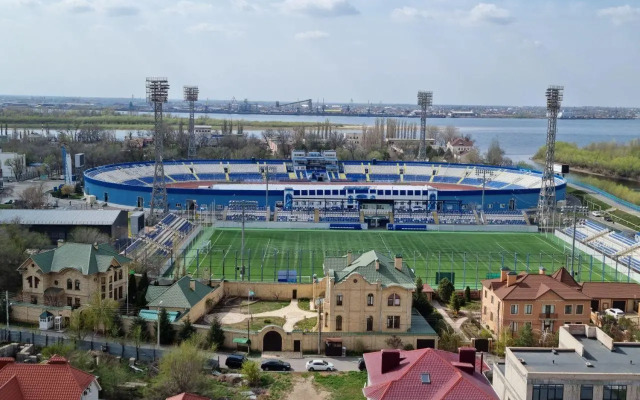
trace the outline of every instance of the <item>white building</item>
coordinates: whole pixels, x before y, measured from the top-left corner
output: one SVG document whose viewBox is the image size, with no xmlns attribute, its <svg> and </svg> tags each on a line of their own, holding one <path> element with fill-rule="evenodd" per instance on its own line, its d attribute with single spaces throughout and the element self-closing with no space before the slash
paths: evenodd
<svg viewBox="0 0 640 400">
<path fill-rule="evenodd" d="M 194 125 L 194 133 L 197 134 L 201 134 L 210 135 L 212 131 L 212 129 L 210 125 Z"/>
<path fill-rule="evenodd" d="M 493 364 L 493 388 L 501 400 L 633 400 L 640 399 L 640 343 L 624 342 L 615 342 L 598 327 L 579 324 L 562 326 L 559 331 L 559 345 L 558 349 L 544 348 L 507 348 L 505 355 L 505 363 Z"/>
<path fill-rule="evenodd" d="M 25 155 L 16 153 L 8 152 L 2 152 L 2 149 L 0 149 L 0 167 L 2 171 L 1 175 L 4 180 L 15 179 L 15 175 L 12 167 L 6 165 L 6 160 L 12 160 L 18 158 L 22 165 L 22 169 L 23 173 L 26 172 L 26 162 Z"/>
</svg>

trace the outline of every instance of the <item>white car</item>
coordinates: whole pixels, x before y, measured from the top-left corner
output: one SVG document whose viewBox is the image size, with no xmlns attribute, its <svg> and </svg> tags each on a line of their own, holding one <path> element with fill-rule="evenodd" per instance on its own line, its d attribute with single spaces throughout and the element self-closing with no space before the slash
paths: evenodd
<svg viewBox="0 0 640 400">
<path fill-rule="evenodd" d="M 615 319 L 619 319 L 620 317 L 624 317 L 625 313 L 621 310 L 617 308 L 610 308 L 605 310 L 605 313 L 615 318 Z"/>
<path fill-rule="evenodd" d="M 317 360 L 311 360 L 306 363 L 306 369 L 309 371 L 331 371 L 335 370 L 335 368 L 333 364 L 329 362 L 323 360 L 319 360 L 315 359 Z"/>
<path fill-rule="evenodd" d="M 602 217 L 602 213 L 599 211 L 592 211 L 592 216 L 597 217 Z"/>
</svg>

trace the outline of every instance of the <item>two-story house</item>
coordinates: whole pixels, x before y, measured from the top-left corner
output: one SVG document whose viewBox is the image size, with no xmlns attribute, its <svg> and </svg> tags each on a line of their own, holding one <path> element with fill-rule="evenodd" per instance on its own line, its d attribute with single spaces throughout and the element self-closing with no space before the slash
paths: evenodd
<svg viewBox="0 0 640 400">
<path fill-rule="evenodd" d="M 90 302 L 91 296 L 95 293 L 100 293 L 101 297 L 123 301 L 127 293 L 127 270 L 126 265 L 132 260 L 119 254 L 108 244 L 96 244 L 64 243 L 57 248 L 32 255 L 22 263 L 18 270 L 22 275 L 22 287 L 23 301 L 35 304 L 43 304 L 51 306 L 64 306 L 79 307 Z"/>
<path fill-rule="evenodd" d="M 506 328 L 514 335 L 526 324 L 530 324 L 533 330 L 555 332 L 564 324 L 589 324 L 590 318 L 591 298 L 580 291 L 581 287 L 565 269 L 561 268 L 552 275 L 546 275 L 544 268 L 540 269 L 538 274 L 524 273 L 517 274 L 507 268 L 503 268 L 499 279 L 483 280 L 481 320 L 482 324 L 499 336 Z"/>
</svg>

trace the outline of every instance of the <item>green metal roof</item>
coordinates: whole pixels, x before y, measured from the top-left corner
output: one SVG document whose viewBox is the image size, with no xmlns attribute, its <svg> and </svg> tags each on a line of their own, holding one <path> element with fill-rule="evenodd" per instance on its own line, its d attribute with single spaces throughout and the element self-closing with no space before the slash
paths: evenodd
<svg viewBox="0 0 640 400">
<path fill-rule="evenodd" d="M 195 283 L 195 291 L 190 288 L 191 277 L 185 276 L 170 286 L 147 304 L 148 307 L 158 307 L 181 308 L 187 309 L 192 307 L 214 289 L 196 280 Z M 162 301 L 162 305 L 160 305 L 160 301 Z"/>
<path fill-rule="evenodd" d="M 235 338 L 233 339 L 233 343 L 245 344 L 249 344 L 251 343 L 250 339 L 242 337 L 240 338 Z"/>
<path fill-rule="evenodd" d="M 412 309 L 411 322 L 411 327 L 408 331 L 408 333 L 428 335 L 437 336 L 436 332 L 426 320 L 416 309 Z"/>
<path fill-rule="evenodd" d="M 336 283 L 340 282 L 348 278 L 351 274 L 356 273 L 360 274 L 366 281 L 373 284 L 380 281 L 383 286 L 399 286 L 410 290 L 415 289 L 415 274 L 403 260 L 401 270 L 396 269 L 394 265 L 395 260 L 383 254 L 372 250 L 361 255 L 348 266 L 346 257 L 332 257 L 326 258 L 324 264 L 325 272 L 334 278 Z M 376 270 L 376 261 L 379 261 L 379 269 Z"/>
<path fill-rule="evenodd" d="M 151 302 L 159 296 L 171 286 L 159 286 L 151 285 L 147 287 L 147 290 L 145 295 L 145 299 L 147 303 Z"/>
<path fill-rule="evenodd" d="M 114 259 L 121 265 L 128 263 L 132 260 L 119 254 L 112 247 L 107 244 L 102 244 L 95 246 L 90 244 L 72 243 L 66 243 L 60 247 L 30 256 L 31 260 L 45 273 L 60 272 L 65 269 L 70 268 L 80 271 L 85 275 L 89 275 L 93 274 L 106 272 Z"/>
</svg>

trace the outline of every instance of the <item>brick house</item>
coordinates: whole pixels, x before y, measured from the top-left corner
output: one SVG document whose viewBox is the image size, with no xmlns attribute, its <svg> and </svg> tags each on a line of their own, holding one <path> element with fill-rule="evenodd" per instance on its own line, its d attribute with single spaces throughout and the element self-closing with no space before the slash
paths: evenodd
<svg viewBox="0 0 640 400">
<path fill-rule="evenodd" d="M 88 303 L 94 293 L 100 293 L 102 297 L 122 301 L 127 297 L 127 272 L 126 265 L 132 260 L 117 253 L 112 247 L 107 244 L 94 245 L 77 243 L 65 243 L 54 249 L 35 254 L 30 257 L 22 263 L 18 270 L 22 275 L 22 287 L 23 301 L 33 304 L 41 304 L 58 307 L 63 306 L 79 307 Z"/>
<path fill-rule="evenodd" d="M 532 330 L 555 332 L 564 324 L 589 324 L 590 317 L 591 298 L 580 291 L 581 287 L 563 267 L 552 275 L 546 275 L 544 268 L 540 269 L 538 274 L 524 273 L 518 274 L 503 267 L 500 278 L 495 279 L 483 280 L 481 320 L 482 324 L 499 336 L 506 328 L 515 334 L 526 324 L 531 324 Z"/>
</svg>

